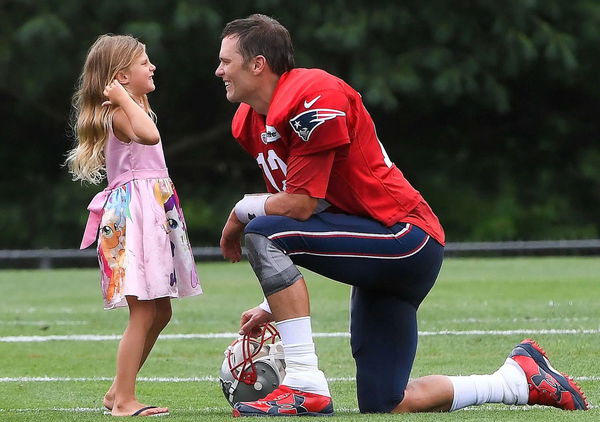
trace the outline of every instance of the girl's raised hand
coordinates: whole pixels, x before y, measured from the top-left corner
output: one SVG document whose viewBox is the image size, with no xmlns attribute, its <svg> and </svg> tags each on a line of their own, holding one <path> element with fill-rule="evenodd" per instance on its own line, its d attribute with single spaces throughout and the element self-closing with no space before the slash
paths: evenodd
<svg viewBox="0 0 600 422">
<path fill-rule="evenodd" d="M 107 85 L 103 91 L 103 95 L 109 99 L 103 102 L 101 106 L 111 106 L 109 105 L 117 106 L 121 105 L 123 101 L 130 98 L 129 94 L 121 84 L 116 79 Z"/>
</svg>

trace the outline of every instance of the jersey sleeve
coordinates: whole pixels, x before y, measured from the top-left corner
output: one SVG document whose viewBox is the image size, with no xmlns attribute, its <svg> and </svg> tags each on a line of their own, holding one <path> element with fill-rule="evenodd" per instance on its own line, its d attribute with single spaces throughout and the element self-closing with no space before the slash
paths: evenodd
<svg viewBox="0 0 600 422">
<path fill-rule="evenodd" d="M 313 91 L 309 94 L 299 97 L 295 108 L 289 115 L 289 124 L 292 130 L 291 135 L 290 155 L 309 155 L 336 148 L 350 143 L 350 138 L 348 126 L 348 114 L 351 108 L 349 101 L 343 91 L 334 89 L 318 91 Z"/>
<path fill-rule="evenodd" d="M 286 193 L 305 194 L 315 198 L 325 198 L 328 186 L 330 176 L 335 156 L 335 150 L 327 150 L 315 154 L 291 156 L 288 162 L 286 185 Z"/>
</svg>

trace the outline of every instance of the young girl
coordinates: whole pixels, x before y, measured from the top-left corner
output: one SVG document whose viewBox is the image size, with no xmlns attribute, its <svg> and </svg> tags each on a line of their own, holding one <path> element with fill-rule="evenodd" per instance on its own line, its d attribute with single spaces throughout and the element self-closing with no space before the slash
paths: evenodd
<svg viewBox="0 0 600 422">
<path fill-rule="evenodd" d="M 115 379 L 102 401 L 113 416 L 169 414 L 167 408 L 144 405 L 137 400 L 135 390 L 136 376 L 151 350 L 159 334 L 171 318 L 170 298 L 202 294 L 179 200 L 167 170 L 158 130 L 146 94 L 155 90 L 153 75 L 156 68 L 149 60 L 143 44 L 133 37 L 109 34 L 100 36 L 89 50 L 73 101 L 73 123 L 78 145 L 68 153 L 66 163 L 74 179 L 98 184 L 106 175 L 109 186 L 94 197 L 88 208 L 90 214 L 81 247 L 86 248 L 98 238 L 98 252 L 105 309 L 128 306 L 130 314 L 128 324 L 118 347 Z"/>
</svg>

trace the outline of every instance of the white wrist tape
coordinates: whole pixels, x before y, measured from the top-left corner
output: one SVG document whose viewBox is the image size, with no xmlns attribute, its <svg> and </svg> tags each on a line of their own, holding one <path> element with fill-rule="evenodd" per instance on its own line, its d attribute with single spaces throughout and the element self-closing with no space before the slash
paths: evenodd
<svg viewBox="0 0 600 422">
<path fill-rule="evenodd" d="M 266 201 L 271 194 L 253 194 L 251 195 L 247 194 L 239 201 L 237 203 L 234 208 L 236 215 L 241 223 L 246 224 L 255 217 L 266 215 L 265 206 Z"/>
<path fill-rule="evenodd" d="M 266 298 L 265 298 L 262 303 L 258 305 L 258 307 L 267 312 L 271 314 L 272 313 L 270 307 Z"/>
</svg>

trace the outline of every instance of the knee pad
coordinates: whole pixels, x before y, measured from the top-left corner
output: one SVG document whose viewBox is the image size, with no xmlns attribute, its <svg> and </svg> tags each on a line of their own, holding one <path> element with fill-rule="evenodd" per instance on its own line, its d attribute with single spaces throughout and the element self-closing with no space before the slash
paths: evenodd
<svg viewBox="0 0 600 422">
<path fill-rule="evenodd" d="M 254 233 L 245 233 L 245 245 L 248 252 L 248 259 L 261 285 L 265 298 L 290 286 L 303 276 L 287 255 L 270 240 L 266 237 L 262 235 Z"/>
</svg>

